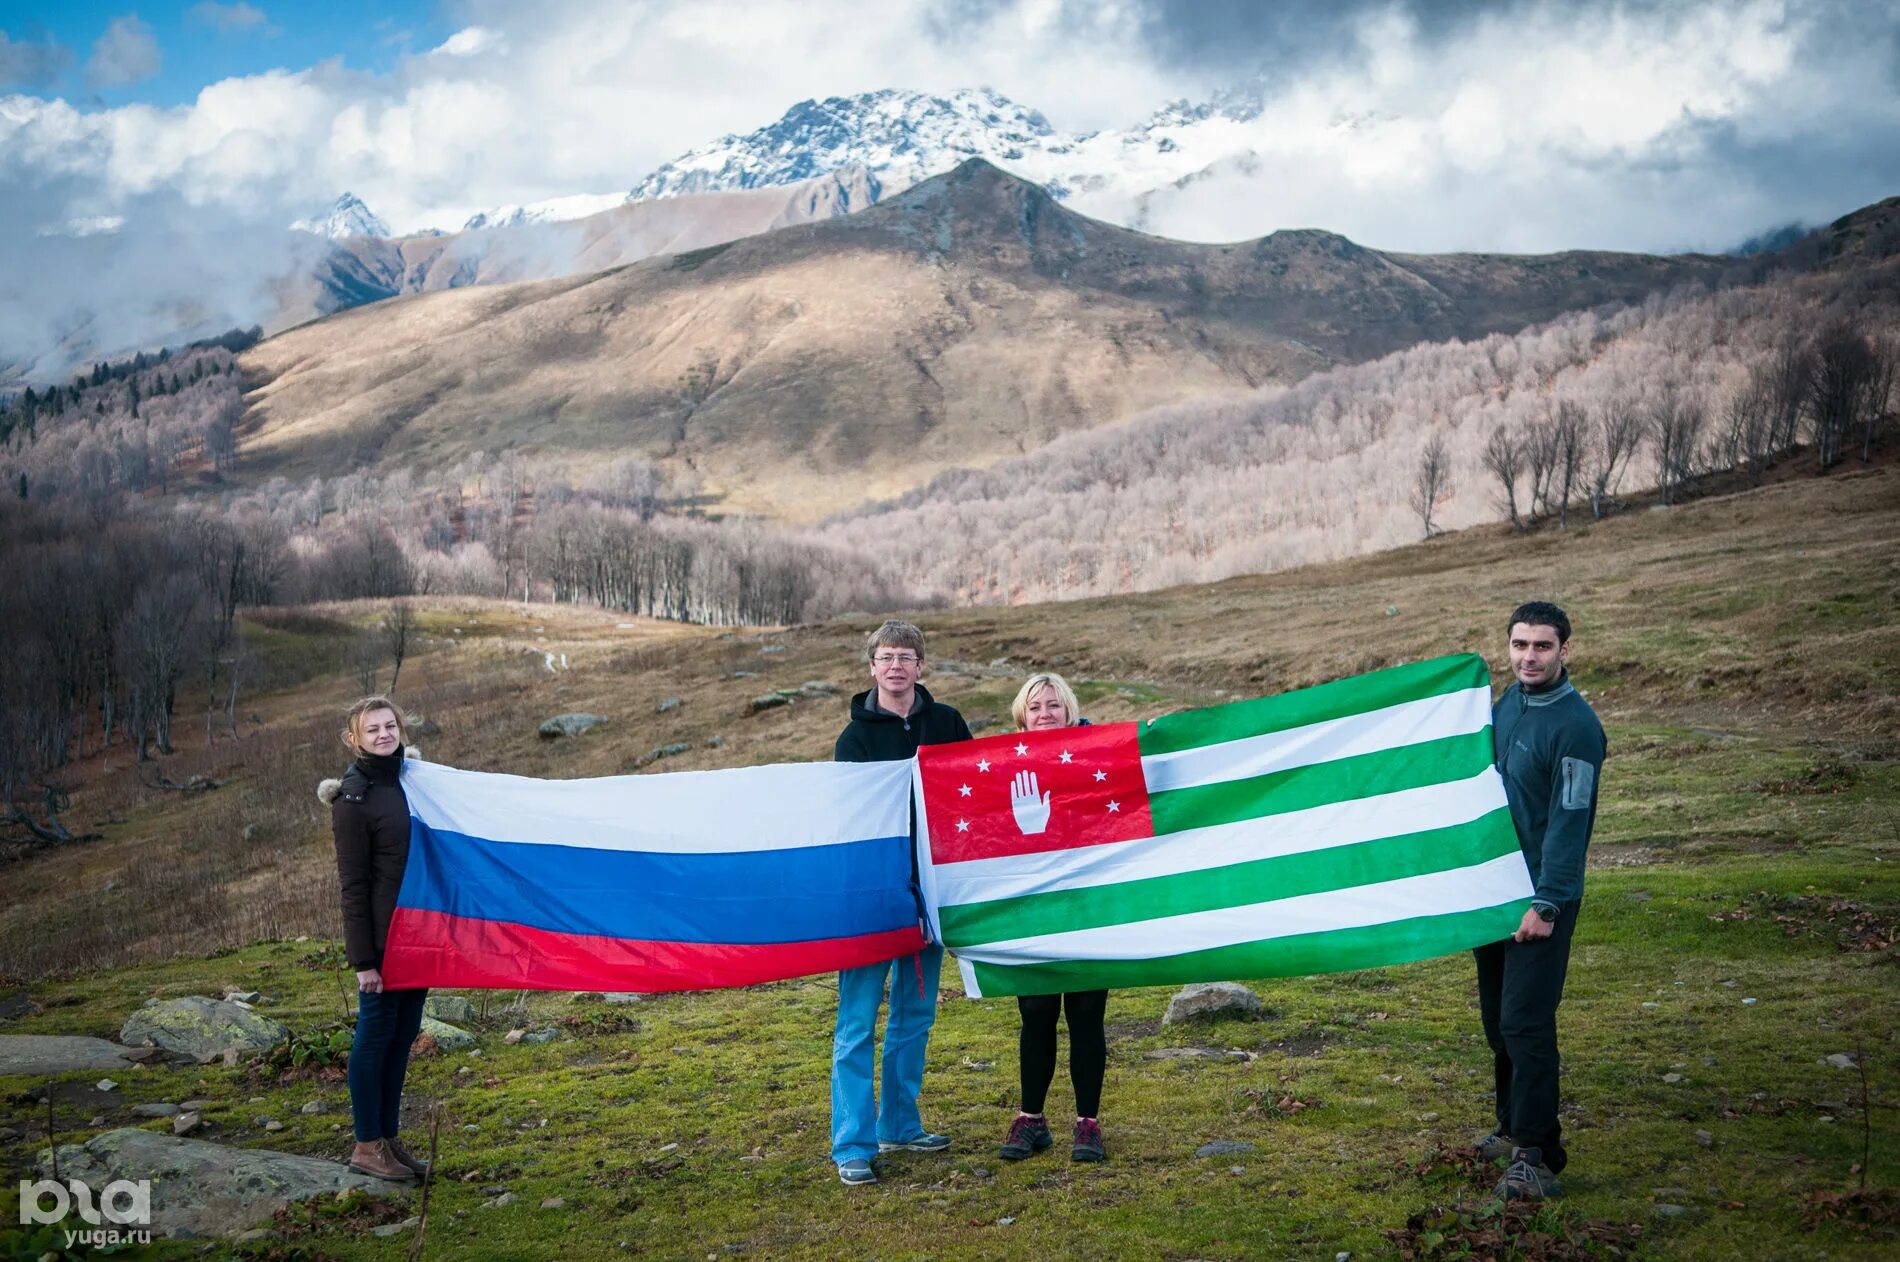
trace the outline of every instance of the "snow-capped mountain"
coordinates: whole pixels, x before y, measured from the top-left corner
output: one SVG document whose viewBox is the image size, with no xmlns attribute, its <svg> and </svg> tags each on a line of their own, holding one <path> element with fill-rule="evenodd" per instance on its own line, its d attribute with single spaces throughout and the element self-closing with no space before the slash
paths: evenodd
<svg viewBox="0 0 1900 1262">
<path fill-rule="evenodd" d="M 293 230 L 306 232 L 334 240 L 352 237 L 388 238 L 392 235 L 389 226 L 352 193 L 345 191 L 326 213 L 299 220 L 290 225 Z"/>
<path fill-rule="evenodd" d="M 465 231 L 568 221 L 586 217 L 625 203 L 629 198 L 620 192 L 563 196 L 526 204 L 508 204 L 480 212 L 468 218 L 461 228 Z"/>
<path fill-rule="evenodd" d="M 1054 196 L 1091 215 L 1125 223 L 1140 219 L 1144 196 L 1251 151 L 1262 111 L 1265 82 L 1255 79 L 1225 90 L 1203 103 L 1171 102 L 1131 128 L 1082 133 L 1060 132 L 1039 112 L 988 89 L 964 90 L 945 96 L 891 89 L 796 104 L 779 121 L 745 135 L 726 136 L 663 165 L 634 186 L 627 198 L 634 201 L 699 192 L 752 188 L 801 180 L 855 163 L 868 169 L 882 198 L 976 156 L 1044 185 Z"/>
</svg>

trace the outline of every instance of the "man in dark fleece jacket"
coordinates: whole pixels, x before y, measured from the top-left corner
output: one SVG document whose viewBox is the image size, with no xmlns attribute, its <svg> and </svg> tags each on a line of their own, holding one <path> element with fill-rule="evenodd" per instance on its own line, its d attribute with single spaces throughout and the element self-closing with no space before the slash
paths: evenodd
<svg viewBox="0 0 1900 1262">
<path fill-rule="evenodd" d="M 934 1021 L 944 948 L 931 942 L 917 956 L 841 971 L 832 1067 L 832 1153 L 841 1181 L 849 1185 L 876 1183 L 872 1159 L 880 1150 L 943 1151 L 951 1140 L 923 1128 L 917 1104 L 928 1037 Z M 907 760 L 915 756 L 918 746 L 968 740 L 972 734 L 958 711 L 934 700 L 918 681 L 924 661 L 924 636 L 913 624 L 890 619 L 869 636 L 866 649 L 874 687 L 852 697 L 850 722 L 835 742 L 834 760 L 860 762 Z M 888 993 L 890 1008 L 883 1048 L 883 1088 L 881 1105 L 873 1086 L 874 1035 L 878 1009 Z"/>
<path fill-rule="evenodd" d="M 1597 715 L 1569 681 L 1566 668 L 1571 627 L 1566 614 L 1554 604 L 1533 601 L 1514 610 L 1508 624 L 1509 652 L 1515 680 L 1493 707 L 1494 762 L 1504 780 L 1509 809 L 1534 887 L 1533 901 L 1512 938 L 1476 949 L 1481 1018 L 1494 1058 L 1497 1126 L 1476 1147 L 1486 1159 L 1510 1158 L 1496 1193 L 1503 1198 L 1541 1199 L 1561 1193 L 1556 1179 L 1568 1160 L 1561 1142 L 1556 1019 L 1581 898 L 1585 854 L 1592 830 L 1606 742 Z"/>
</svg>

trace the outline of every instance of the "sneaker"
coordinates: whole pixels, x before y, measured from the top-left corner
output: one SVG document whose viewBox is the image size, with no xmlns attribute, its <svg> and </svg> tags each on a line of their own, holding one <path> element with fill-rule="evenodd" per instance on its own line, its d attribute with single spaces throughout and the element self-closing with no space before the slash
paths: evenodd
<svg viewBox="0 0 1900 1262">
<path fill-rule="evenodd" d="M 879 1181 L 870 1161 L 863 1159 L 853 1159 L 838 1164 L 837 1168 L 839 1181 L 848 1186 L 875 1184 Z"/>
<path fill-rule="evenodd" d="M 1105 1151 L 1099 1122 L 1092 1118 L 1082 1118 L 1075 1123 L 1072 1153 L 1072 1160 L 1078 1162 L 1100 1162 L 1105 1160 Z"/>
<path fill-rule="evenodd" d="M 1479 1158 L 1486 1162 L 1491 1162 L 1509 1159 L 1517 1145 L 1514 1139 L 1500 1130 L 1495 1130 L 1474 1143 L 1473 1148 Z"/>
<path fill-rule="evenodd" d="M 1000 1156 L 1007 1160 L 1021 1160 L 1052 1146 L 1053 1138 L 1045 1117 L 1019 1113 L 1011 1124 L 1006 1139 L 999 1149 Z"/>
<path fill-rule="evenodd" d="M 1494 1195 L 1504 1201 L 1517 1200 L 1539 1201 L 1562 1196 L 1562 1191 L 1555 1173 L 1543 1164 L 1541 1152 L 1538 1148 L 1515 1148 L 1512 1154 L 1510 1164 L 1495 1190 Z"/>
<path fill-rule="evenodd" d="M 879 1141 L 879 1152 L 904 1151 L 927 1152 L 940 1152 L 945 1150 L 952 1144 L 949 1136 L 924 1132 L 907 1140 L 890 1142 Z"/>
</svg>

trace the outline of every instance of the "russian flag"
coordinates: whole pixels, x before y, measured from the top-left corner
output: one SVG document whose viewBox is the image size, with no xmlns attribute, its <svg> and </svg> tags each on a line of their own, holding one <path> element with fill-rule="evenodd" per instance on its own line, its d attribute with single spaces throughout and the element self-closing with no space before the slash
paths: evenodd
<svg viewBox="0 0 1900 1262">
<path fill-rule="evenodd" d="M 737 986 L 820 973 L 893 959 L 920 949 L 924 942 L 912 880 L 910 821 L 911 762 L 794 764 L 715 771 L 552 781 L 466 771 L 410 760 L 401 773 L 412 821 L 410 849 L 381 969 L 387 986 L 659 991 Z"/>
</svg>

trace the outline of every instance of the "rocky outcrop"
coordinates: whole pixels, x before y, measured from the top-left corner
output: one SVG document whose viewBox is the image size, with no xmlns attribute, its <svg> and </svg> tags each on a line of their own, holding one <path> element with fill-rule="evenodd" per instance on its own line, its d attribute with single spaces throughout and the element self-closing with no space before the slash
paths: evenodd
<svg viewBox="0 0 1900 1262">
<path fill-rule="evenodd" d="M 291 1037 L 288 1027 L 235 1002 L 213 1000 L 202 995 L 154 1002 L 132 1014 L 121 1029 L 121 1041 L 130 1046 L 148 1044 L 205 1062 L 231 1051 L 263 1051 Z"/>
<path fill-rule="evenodd" d="M 401 1195 L 402 1186 L 350 1172 L 344 1165 L 314 1157 L 242 1148 L 130 1128 L 107 1131 L 80 1145 L 62 1146 L 58 1153 L 61 1178 L 81 1180 L 98 1190 L 117 1180 L 149 1181 L 153 1233 L 173 1237 L 229 1236 L 256 1225 L 290 1203 L 358 1188 L 373 1196 Z M 39 1160 L 41 1172 L 50 1177 L 50 1153 L 42 1149 Z"/>
<path fill-rule="evenodd" d="M 576 736 L 610 721 L 604 716 L 582 713 L 573 713 L 554 716 L 544 721 L 538 729 L 540 737 L 550 739 Z"/>
<path fill-rule="evenodd" d="M 122 1046 L 103 1039 L 88 1037 L 44 1035 L 0 1035 L 0 1076 L 56 1074 L 82 1070 L 122 1070 L 130 1067 L 135 1049 Z"/>
</svg>

